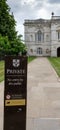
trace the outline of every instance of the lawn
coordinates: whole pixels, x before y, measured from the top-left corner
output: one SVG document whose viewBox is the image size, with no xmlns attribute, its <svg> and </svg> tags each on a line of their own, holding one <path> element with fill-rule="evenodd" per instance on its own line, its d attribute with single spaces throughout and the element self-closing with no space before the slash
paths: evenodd
<svg viewBox="0 0 60 130">
<path fill-rule="evenodd" d="M 28 57 L 28 63 L 35 59 L 37 57 L 33 56 L 29 56 L 31 57 Z"/>
<path fill-rule="evenodd" d="M 50 57 L 48 58 L 55 70 L 59 77 L 60 77 L 60 57 L 55 58 L 54 56 L 54 58 Z"/>
<path fill-rule="evenodd" d="M 4 61 L 0 61 L 0 82 L 3 81 L 4 77 Z"/>
<path fill-rule="evenodd" d="M 0 61 L 0 82 L 4 80 L 4 61 Z M 37 57 L 35 57 L 31 56 L 33 57 L 28 57 L 28 63 L 35 59 Z"/>
</svg>

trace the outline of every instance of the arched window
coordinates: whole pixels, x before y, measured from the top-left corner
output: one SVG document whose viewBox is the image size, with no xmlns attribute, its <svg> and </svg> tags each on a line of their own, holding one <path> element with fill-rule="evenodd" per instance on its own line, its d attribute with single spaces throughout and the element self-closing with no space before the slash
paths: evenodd
<svg viewBox="0 0 60 130">
<path fill-rule="evenodd" d="M 35 41 L 42 42 L 43 42 L 44 38 L 44 34 L 39 30 L 35 35 Z"/>
<path fill-rule="evenodd" d="M 30 41 L 33 41 L 33 35 L 30 35 Z"/>
<path fill-rule="evenodd" d="M 49 40 L 49 35 L 47 33 L 46 38 L 47 43 Z"/>
<path fill-rule="evenodd" d="M 57 26 L 56 30 L 57 34 L 57 37 L 60 42 L 60 26 Z"/>
<path fill-rule="evenodd" d="M 58 40 L 60 40 L 60 31 L 58 31 Z"/>
</svg>

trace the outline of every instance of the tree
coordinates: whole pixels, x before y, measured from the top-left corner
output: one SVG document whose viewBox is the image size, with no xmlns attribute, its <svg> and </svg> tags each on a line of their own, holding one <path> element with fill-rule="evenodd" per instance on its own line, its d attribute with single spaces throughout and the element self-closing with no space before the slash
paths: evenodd
<svg viewBox="0 0 60 130">
<path fill-rule="evenodd" d="M 16 38 L 15 40 L 10 42 L 11 41 L 9 41 L 7 36 L 2 36 L 0 33 L 0 58 L 4 58 L 5 55 L 19 55 L 19 53 L 24 54 L 26 52 L 26 48 L 25 43 L 24 45 L 21 41 L 21 35 Z"/>
<path fill-rule="evenodd" d="M 26 45 L 22 42 L 21 37 L 21 35 L 20 35 L 18 36 L 17 36 L 15 40 L 10 42 L 10 48 L 11 46 L 10 51 L 11 49 L 10 53 L 13 55 L 16 54 L 17 56 L 20 52 L 22 54 L 27 51 Z"/>
<path fill-rule="evenodd" d="M 0 59 L 3 59 L 4 55 L 7 55 L 9 52 L 10 44 L 7 36 L 5 36 L 3 37 L 0 33 Z"/>
<path fill-rule="evenodd" d="M 0 0 L 0 34 L 2 34 L 2 36 L 8 36 L 8 37 L 10 41 L 14 39 L 15 37 L 16 39 L 17 33 L 15 29 L 16 23 L 16 22 L 14 18 L 13 14 L 14 13 L 10 14 L 10 9 L 7 3 L 6 4 L 6 0 Z"/>
<path fill-rule="evenodd" d="M 16 21 L 15 21 L 13 13 L 11 15 L 10 13 L 10 9 L 7 3 L 7 0 L 0 0 L 0 35 L 1 33 L 0 38 L 0 56 L 3 55 L 3 56 L 6 55 L 18 55 L 20 53 L 24 53 L 26 51 L 26 47 L 24 43 L 23 45 L 23 41 L 21 39 L 21 35 L 18 36 L 15 28 L 16 24 Z"/>
</svg>

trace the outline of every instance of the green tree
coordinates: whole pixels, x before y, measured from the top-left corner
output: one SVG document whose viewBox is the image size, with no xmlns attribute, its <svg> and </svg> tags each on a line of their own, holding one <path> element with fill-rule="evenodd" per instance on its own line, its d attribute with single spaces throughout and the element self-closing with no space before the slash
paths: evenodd
<svg viewBox="0 0 60 130">
<path fill-rule="evenodd" d="M 0 33 L 0 57 L 4 57 L 6 55 L 18 55 L 19 53 L 24 54 L 26 51 L 26 47 L 24 43 L 23 45 L 21 38 L 21 34 L 20 36 L 16 36 L 18 37 L 13 41 L 9 41 L 7 36 L 2 36 Z"/>
<path fill-rule="evenodd" d="M 5 54 L 6 56 L 9 52 L 10 44 L 7 36 L 2 36 L 0 33 L 0 58 L 3 58 Z"/>
<path fill-rule="evenodd" d="M 16 39 L 17 33 L 15 29 L 16 23 L 16 22 L 14 18 L 13 14 L 14 13 L 10 14 L 10 9 L 7 3 L 6 4 L 7 0 L 0 0 L 0 34 L 2 34 L 2 36 L 8 36 L 8 37 L 10 41 L 14 39 L 15 37 Z"/>
<path fill-rule="evenodd" d="M 15 40 L 10 42 L 10 48 L 11 46 L 10 51 L 11 49 L 10 54 L 14 54 L 18 55 L 20 52 L 22 54 L 27 51 L 26 45 L 25 45 L 21 39 L 22 36 L 21 35 L 17 36 Z"/>
<path fill-rule="evenodd" d="M 16 30 L 15 26 L 16 28 L 16 21 L 15 21 L 13 13 L 11 15 L 10 10 L 10 9 L 7 3 L 7 0 L 0 0 L 0 35 L 1 33 L 0 38 L 0 56 L 3 55 L 3 56 L 6 55 L 19 55 L 17 54 L 26 52 L 26 47 L 22 40 L 21 39 L 21 35 L 18 36 Z"/>
</svg>

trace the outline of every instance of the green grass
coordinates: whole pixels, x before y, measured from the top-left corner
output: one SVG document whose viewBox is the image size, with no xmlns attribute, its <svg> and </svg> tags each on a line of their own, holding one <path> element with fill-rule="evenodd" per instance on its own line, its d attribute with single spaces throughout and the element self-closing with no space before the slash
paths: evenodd
<svg viewBox="0 0 60 130">
<path fill-rule="evenodd" d="M 4 61 L 0 61 L 0 82 L 4 80 Z"/>
<path fill-rule="evenodd" d="M 60 77 L 60 57 L 55 58 L 54 56 L 54 58 L 50 57 L 48 58 L 55 70 L 59 77 Z"/>
<path fill-rule="evenodd" d="M 28 59 L 28 63 L 35 59 L 37 57 L 33 56 L 29 56 Z"/>
</svg>

